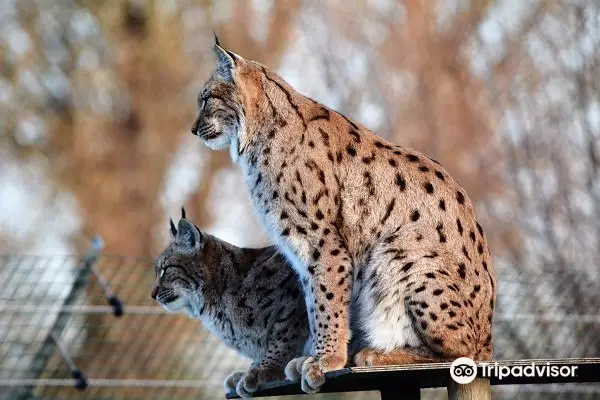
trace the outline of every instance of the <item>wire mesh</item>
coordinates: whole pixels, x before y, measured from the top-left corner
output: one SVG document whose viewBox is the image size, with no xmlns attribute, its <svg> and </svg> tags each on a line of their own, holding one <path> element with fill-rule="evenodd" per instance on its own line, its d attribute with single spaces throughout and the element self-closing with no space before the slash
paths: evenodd
<svg viewBox="0 0 600 400">
<path fill-rule="evenodd" d="M 222 380 L 232 371 L 247 368 L 248 362 L 222 344 L 197 322 L 183 315 L 166 313 L 149 296 L 154 275 L 152 259 L 88 254 L 82 257 L 72 256 L 58 257 L 0 256 L 0 279 L 3 283 L 0 303 L 0 399 L 47 399 L 70 398 L 119 399 L 178 399 L 223 398 Z M 570 274 L 568 282 L 560 272 L 525 276 L 502 268 L 498 281 L 501 285 L 494 330 L 497 359 L 568 357 L 596 357 L 600 355 L 600 328 L 599 301 L 595 294 L 600 293 L 599 279 L 588 274 Z M 600 385 L 532 385 L 525 387 L 494 387 L 496 398 L 544 399 L 549 398 L 600 399 Z M 87 378 L 88 387 L 81 392 L 74 388 L 73 368 L 79 369 Z M 113 294 L 124 303 L 124 314 L 118 317 L 107 295 Z M 445 398 L 444 390 L 427 390 L 425 398 Z M 572 287 L 584 287 L 587 294 L 576 300 Z M 72 360 L 72 368 L 57 348 L 57 341 Z M 359 398 L 377 398 L 376 394 L 344 395 Z M 104 280 L 110 292 L 100 284 Z M 338 397 L 323 394 L 324 399 Z M 96 268 L 101 280 L 92 271 Z"/>
</svg>

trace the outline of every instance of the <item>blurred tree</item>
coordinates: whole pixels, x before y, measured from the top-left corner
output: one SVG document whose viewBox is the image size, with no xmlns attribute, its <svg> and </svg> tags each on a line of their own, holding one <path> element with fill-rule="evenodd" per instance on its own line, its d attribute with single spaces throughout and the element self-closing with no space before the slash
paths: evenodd
<svg viewBox="0 0 600 400">
<path fill-rule="evenodd" d="M 101 234 L 110 253 L 150 256 L 157 248 L 156 225 L 163 231 L 165 207 L 161 201 L 170 170 L 181 157 L 195 113 L 194 96 L 213 65 L 211 50 L 213 28 L 227 47 L 278 70 L 300 90 L 358 120 L 398 144 L 420 149 L 440 161 L 467 188 L 489 237 L 500 275 L 499 310 L 506 315 L 549 313 L 557 320 L 497 321 L 499 357 L 545 357 L 550 342 L 553 356 L 599 355 L 599 339 L 586 334 L 589 325 L 564 322 L 568 314 L 597 312 L 599 299 L 591 294 L 600 287 L 598 268 L 600 253 L 600 6 L 596 0 L 515 2 L 506 0 L 438 1 L 302 1 L 116 0 L 112 1 L 72 0 L 49 2 L 25 0 L 0 2 L 0 172 L 4 180 L 1 189 L 18 200 L 3 199 L 3 205 L 19 203 L 18 188 L 37 202 L 23 202 L 21 211 L 0 216 L 0 248 L 35 248 L 41 237 L 64 234 L 59 228 L 69 213 L 81 215 L 82 225 L 71 238 L 74 248 L 84 249 L 81 234 Z M 234 174 L 227 152 L 203 152 L 200 177 L 183 200 L 200 226 L 208 227 L 225 217 L 214 202 L 224 173 Z M 117 341 L 122 333 L 111 327 L 112 319 L 94 316 L 85 322 L 99 329 L 89 331 L 81 355 L 121 351 L 98 344 L 104 340 Z M 145 297 L 154 275 L 147 270 L 139 271 L 139 291 L 133 298 Z M 103 361 L 91 359 L 86 368 L 103 372 Z M 61 215 L 60 222 L 52 218 L 64 204 L 75 209 Z M 101 298 L 99 291 L 91 288 L 87 295 L 90 301 Z M 242 189 L 227 200 L 230 204 L 246 195 Z M 513 298 L 529 298 L 528 304 L 517 304 Z M 560 329 L 560 334 L 548 334 L 549 328 Z M 236 229 L 246 221 L 235 220 Z"/>
</svg>

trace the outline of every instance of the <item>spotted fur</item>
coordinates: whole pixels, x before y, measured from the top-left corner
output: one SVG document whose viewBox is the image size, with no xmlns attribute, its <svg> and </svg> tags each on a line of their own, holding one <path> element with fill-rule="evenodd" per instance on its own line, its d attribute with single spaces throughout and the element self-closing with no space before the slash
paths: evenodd
<svg viewBox="0 0 600 400">
<path fill-rule="evenodd" d="M 303 284 L 310 326 L 315 342 L 311 358 L 292 360 L 286 371 L 291 379 L 302 378 L 302 388 L 308 392 L 316 391 L 324 381 L 324 373 L 344 366 L 351 325 L 368 346 L 354 358 L 359 365 L 389 364 L 444 360 L 464 355 L 481 361 L 492 357 L 491 327 L 495 297 L 495 275 L 483 230 L 476 220 L 473 206 L 464 190 L 439 163 L 417 151 L 390 143 L 359 124 L 297 92 L 280 77 L 261 64 L 246 60 L 216 44 L 217 67 L 199 94 L 200 113 L 191 131 L 214 149 L 229 147 L 232 158 L 241 168 L 256 212 L 278 248 L 291 262 Z"/>
<path fill-rule="evenodd" d="M 156 277 L 151 296 L 170 312 L 184 311 L 192 318 L 198 319 L 227 345 L 253 361 L 248 371 L 232 373 L 225 381 L 226 391 L 236 391 L 241 397 L 250 397 L 260 383 L 284 379 L 284 368 L 290 359 L 304 354 L 309 331 L 306 310 L 301 289 L 295 273 L 274 246 L 255 249 L 237 247 L 201 231 L 187 219 L 181 218 L 177 228 L 171 223 L 172 242 L 158 258 L 156 265 Z"/>
</svg>

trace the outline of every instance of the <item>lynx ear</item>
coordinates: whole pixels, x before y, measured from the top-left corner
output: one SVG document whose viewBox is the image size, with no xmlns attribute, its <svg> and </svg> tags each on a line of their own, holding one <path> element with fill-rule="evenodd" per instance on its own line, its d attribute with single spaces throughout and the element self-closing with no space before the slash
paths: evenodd
<svg viewBox="0 0 600 400">
<path fill-rule="evenodd" d="M 233 80 L 233 72 L 236 67 L 243 61 L 242 57 L 223 48 L 220 43 L 215 33 L 215 43 L 213 49 L 216 59 L 216 69 L 219 75 L 220 76 L 225 79 L 231 81 Z"/>
<path fill-rule="evenodd" d="M 181 212 L 182 216 L 181 217 L 182 219 L 186 219 L 186 214 L 185 209 L 182 205 Z"/>
<path fill-rule="evenodd" d="M 178 226 L 176 240 L 180 247 L 187 252 L 196 252 L 200 249 L 201 245 L 201 236 L 200 232 L 191 222 L 186 219 L 180 219 Z"/>
</svg>

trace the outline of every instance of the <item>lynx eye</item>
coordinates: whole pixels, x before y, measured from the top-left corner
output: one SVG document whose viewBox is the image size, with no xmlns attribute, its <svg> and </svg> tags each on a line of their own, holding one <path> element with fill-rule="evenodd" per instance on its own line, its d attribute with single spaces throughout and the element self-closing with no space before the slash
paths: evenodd
<svg viewBox="0 0 600 400">
<path fill-rule="evenodd" d="M 203 111 L 205 110 L 209 96 L 204 96 L 200 98 L 200 110 Z"/>
</svg>

